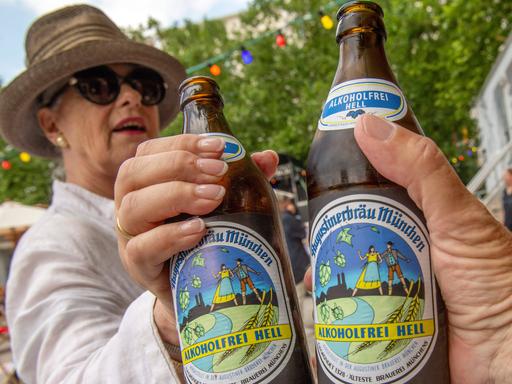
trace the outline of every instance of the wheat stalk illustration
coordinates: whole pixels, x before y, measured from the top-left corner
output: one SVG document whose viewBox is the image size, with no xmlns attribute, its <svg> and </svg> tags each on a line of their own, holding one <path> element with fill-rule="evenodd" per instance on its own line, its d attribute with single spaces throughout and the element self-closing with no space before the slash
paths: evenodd
<svg viewBox="0 0 512 384">
<path fill-rule="evenodd" d="M 392 312 L 387 316 L 385 320 L 382 321 L 378 324 L 391 324 L 400 322 L 404 312 L 404 308 L 410 295 L 413 285 L 413 281 L 411 281 L 407 295 L 403 301 L 400 306 L 399 306 Z M 366 341 L 358 346 L 354 351 L 349 354 L 356 354 L 373 346 L 381 342 L 382 341 Z"/>
<path fill-rule="evenodd" d="M 273 292 L 271 288 L 270 291 L 270 299 L 264 311 L 262 320 L 259 325 L 259 327 L 265 327 L 273 324 L 274 312 L 274 310 L 272 302 Z"/>
<path fill-rule="evenodd" d="M 273 292 L 270 288 L 270 298 L 269 302 L 265 308 L 262 318 L 258 326 L 260 328 L 270 326 L 275 323 L 274 314 L 274 308 L 272 302 Z M 260 343 L 258 344 L 254 344 L 250 346 L 243 357 L 240 362 L 244 363 L 249 360 L 252 355 L 258 350 L 264 346 L 265 346 L 269 343 Z"/>
<path fill-rule="evenodd" d="M 407 312 L 401 322 L 409 322 L 417 320 L 419 316 L 420 308 L 420 303 L 419 294 L 421 286 L 421 278 L 418 278 L 418 287 L 416 293 L 414 297 L 411 301 L 408 307 Z M 397 339 L 390 341 L 383 351 L 379 354 L 379 358 L 385 357 L 388 354 L 406 342 L 406 340 L 402 339 Z M 412 289 L 412 283 L 411 286 Z"/>
<path fill-rule="evenodd" d="M 419 294 L 421 286 L 421 278 L 418 278 L 418 286 L 417 291 L 414 297 L 409 305 L 406 316 L 403 320 L 403 322 L 408 322 L 417 320 L 420 310 L 420 301 Z"/>
<path fill-rule="evenodd" d="M 258 319 L 265 299 L 266 291 L 263 291 L 262 300 L 259 307 L 255 314 L 250 317 L 237 332 L 255 328 L 259 327 L 258 326 Z M 224 361 L 228 357 L 234 353 L 239 347 L 235 347 L 224 352 L 214 365 L 218 365 Z M 271 297 L 273 292 L 270 291 Z"/>
<path fill-rule="evenodd" d="M 262 300 L 258 309 L 256 313 L 247 320 L 244 324 L 239 330 L 240 331 L 256 328 L 257 326 L 259 315 L 265 299 L 266 291 L 263 291 Z M 272 292 L 270 291 L 271 296 L 272 296 Z"/>
</svg>

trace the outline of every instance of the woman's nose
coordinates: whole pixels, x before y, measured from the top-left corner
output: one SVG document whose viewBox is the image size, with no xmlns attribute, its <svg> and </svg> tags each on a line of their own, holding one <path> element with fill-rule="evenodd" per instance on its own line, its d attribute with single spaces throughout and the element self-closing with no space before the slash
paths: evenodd
<svg viewBox="0 0 512 384">
<path fill-rule="evenodd" d="M 124 83 L 121 86 L 120 93 L 118 97 L 117 101 L 120 106 L 129 105 L 137 106 L 141 105 L 142 95 L 128 84 Z"/>
</svg>

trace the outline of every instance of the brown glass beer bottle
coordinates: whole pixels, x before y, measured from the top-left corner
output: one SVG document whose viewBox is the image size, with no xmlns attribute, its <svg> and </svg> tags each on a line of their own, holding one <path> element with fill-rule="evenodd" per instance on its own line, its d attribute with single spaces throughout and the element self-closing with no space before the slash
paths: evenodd
<svg viewBox="0 0 512 384">
<path fill-rule="evenodd" d="M 307 169 L 310 227 L 310 244 L 312 256 L 315 309 L 315 328 L 318 383 L 449 383 L 445 309 L 433 273 L 430 257 L 429 236 L 422 213 L 411 200 L 404 189 L 379 175 L 360 150 L 353 135 L 356 117 L 369 112 L 418 133 L 422 131 L 389 66 L 384 49 L 386 34 L 381 6 L 369 1 L 352 1 L 343 5 L 338 13 L 337 41 L 340 48 L 339 64 L 309 153 Z"/>
<path fill-rule="evenodd" d="M 275 198 L 268 182 L 239 141 L 234 137 L 223 114 L 223 103 L 217 84 L 208 77 L 194 77 L 184 81 L 180 87 L 181 106 L 184 116 L 183 133 L 199 134 L 222 138 L 226 142 L 223 157 L 230 169 L 220 182 L 227 188 L 224 200 L 215 211 L 204 217 L 207 224 L 207 234 L 195 248 L 177 254 L 171 263 L 170 279 L 179 330 L 185 377 L 189 383 L 311 383 L 311 374 L 289 259 L 286 253 Z"/>
</svg>

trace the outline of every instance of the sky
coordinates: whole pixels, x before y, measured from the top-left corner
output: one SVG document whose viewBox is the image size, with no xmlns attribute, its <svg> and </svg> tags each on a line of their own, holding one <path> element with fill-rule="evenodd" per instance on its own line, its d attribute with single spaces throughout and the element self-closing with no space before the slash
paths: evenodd
<svg viewBox="0 0 512 384">
<path fill-rule="evenodd" d="M 84 0 L 80 2 L 93 5 L 101 9 L 117 24 L 121 27 L 136 26 L 147 21 L 150 16 L 160 21 L 163 27 L 184 19 L 200 20 L 205 17 L 210 19 L 236 13 L 246 8 L 249 0 L 149 0 L 139 1 L 115 0 L 95 0 L 91 1 Z M 78 1 L 66 0 L 0 0 L 0 78 L 4 86 L 25 68 L 24 62 L 25 58 L 24 45 L 25 33 L 33 20 L 43 14 L 64 6 L 75 4 Z"/>
</svg>

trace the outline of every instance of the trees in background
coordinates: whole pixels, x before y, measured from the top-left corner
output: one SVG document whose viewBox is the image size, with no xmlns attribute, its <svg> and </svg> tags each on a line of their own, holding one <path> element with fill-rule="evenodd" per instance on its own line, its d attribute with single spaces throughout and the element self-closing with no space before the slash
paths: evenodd
<svg viewBox="0 0 512 384">
<path fill-rule="evenodd" d="M 218 64 L 223 72 L 216 79 L 220 85 L 226 104 L 225 111 L 235 133 L 250 151 L 272 148 L 305 161 L 323 103 L 328 93 L 338 60 L 338 53 L 334 29 L 327 30 L 322 27 L 316 13 L 328 4 L 328 0 L 254 0 L 247 11 L 241 15 L 241 27 L 227 35 L 224 20 L 206 20 L 201 23 L 186 22 L 166 28 L 151 18 L 145 26 L 127 31 L 133 38 L 146 40 L 149 35 L 165 50 L 177 57 L 188 67 L 232 50 L 233 54 Z M 386 50 L 400 84 L 426 133 L 437 142 L 449 158 L 463 154 L 474 144 L 477 135 L 470 111 L 481 87 L 503 43 L 511 31 L 512 15 L 512 3 L 508 0 L 494 0 L 484 5 L 478 0 L 381 0 L 388 34 Z M 0 170 L 0 200 L 11 199 L 31 203 L 48 201 L 48 176 L 54 167 L 46 161 L 33 160 L 27 164 L 14 164 L 10 171 Z M 476 170 L 476 159 L 467 158 L 454 166 L 466 183 Z M 274 34 L 261 38 L 263 32 L 276 30 L 291 20 L 296 21 L 281 30 L 287 40 L 286 47 L 277 47 Z M 241 43 L 251 39 L 256 39 L 244 48 L 251 50 L 254 60 L 250 65 L 241 64 L 240 55 Z M 166 135 L 180 133 L 182 121 L 180 117 L 162 132 Z M 207 67 L 191 75 L 210 75 Z M 0 143 L 0 157 L 7 156 L 5 146 Z M 334 18 L 336 10 L 332 8 L 325 11 Z M 303 20 L 302 16 L 313 13 L 312 20 Z"/>
</svg>

